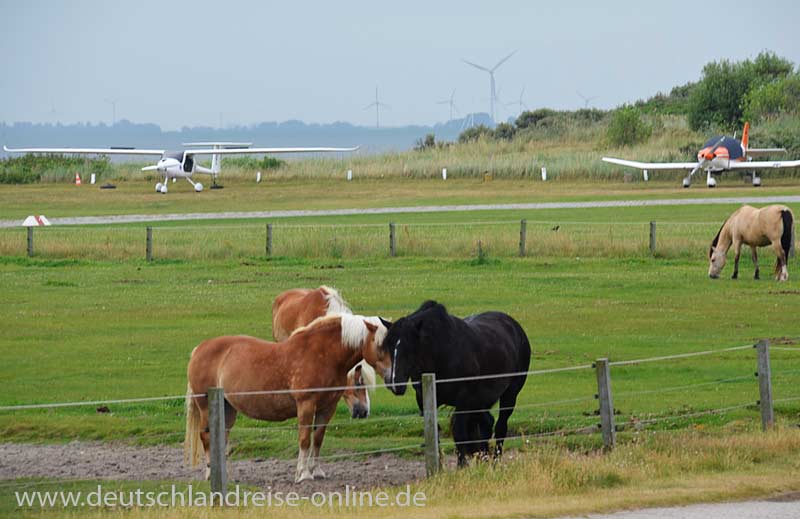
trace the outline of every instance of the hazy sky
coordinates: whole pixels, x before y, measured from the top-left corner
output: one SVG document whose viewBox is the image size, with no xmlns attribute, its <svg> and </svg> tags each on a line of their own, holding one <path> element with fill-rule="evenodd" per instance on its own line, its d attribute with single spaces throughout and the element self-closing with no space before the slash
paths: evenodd
<svg viewBox="0 0 800 519">
<path fill-rule="evenodd" d="M 524 102 L 530 107 L 575 108 L 584 104 L 575 91 L 597 98 L 591 104 L 606 109 L 699 78 L 703 64 L 711 60 L 753 57 L 765 48 L 800 63 L 800 2 L 792 1 L 553 1 L 358 1 L 281 2 L 209 1 L 0 1 L 0 121 L 108 121 L 112 118 L 111 100 L 116 100 L 116 118 L 156 123 L 167 129 L 196 125 L 226 125 L 293 119 L 315 122 L 347 121 L 359 124 L 374 124 L 374 111 L 363 108 L 373 100 L 376 84 L 382 101 L 392 106 L 381 115 L 383 125 L 428 124 L 448 119 L 448 106 L 435 104 L 456 89 L 455 101 L 461 112 L 489 111 L 489 76 L 462 63 L 461 58 L 490 66 L 514 49 L 519 51 L 495 73 L 503 102 L 516 101 L 524 84 Z M 516 112 L 518 107 L 502 106 L 498 115 L 503 119 Z"/>
</svg>

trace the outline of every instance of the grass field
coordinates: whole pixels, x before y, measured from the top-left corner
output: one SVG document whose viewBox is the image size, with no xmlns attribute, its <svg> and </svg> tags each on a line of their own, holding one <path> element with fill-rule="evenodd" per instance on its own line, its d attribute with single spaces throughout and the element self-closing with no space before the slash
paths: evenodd
<svg viewBox="0 0 800 519">
<path fill-rule="evenodd" d="M 489 504 L 502 498 L 506 515 L 533 515 L 547 509 L 573 513 L 645 503 L 661 504 L 800 488 L 796 476 L 800 413 L 800 383 L 800 303 L 796 259 L 789 264 L 793 279 L 780 285 L 768 278 L 753 282 L 749 257 L 742 259 L 740 280 L 707 280 L 706 247 L 732 205 L 425 214 L 301 218 L 275 222 L 274 258 L 264 258 L 264 222 L 240 221 L 159 224 L 155 229 L 154 262 L 145 263 L 143 225 L 60 227 L 37 230 L 37 257 L 24 259 L 25 233 L 19 229 L 0 230 L 0 334 L 4 356 L 0 376 L 5 383 L 0 405 L 177 395 L 184 393 L 187 355 L 201 339 L 236 332 L 269 337 L 273 297 L 289 287 L 337 286 L 356 312 L 397 318 L 414 310 L 425 298 L 436 298 L 458 316 L 489 309 L 504 310 L 519 320 L 532 340 L 534 370 L 588 364 L 600 357 L 623 360 L 744 345 L 769 337 L 773 345 L 798 351 L 773 350 L 772 368 L 779 436 L 758 434 L 756 362 L 753 350 L 611 368 L 618 423 L 629 426 L 617 455 L 597 461 L 597 434 L 508 442 L 512 449 L 532 449 L 530 455 L 499 469 L 478 468 L 422 484 L 441 511 L 453 516 L 495 515 Z M 289 181 L 271 186 L 234 185 L 198 203 L 194 193 L 126 194 L 118 203 L 102 199 L 106 193 L 72 186 L 30 186 L 17 190 L 0 185 L 0 218 L 40 213 L 54 215 L 263 209 L 264 199 L 282 208 L 308 208 L 509 201 L 687 196 L 687 191 L 665 185 L 620 184 L 612 188 L 588 184 L 459 181 L 446 186 L 425 179 L 392 184 L 367 181 L 314 184 L 306 201 L 302 182 Z M 111 413 L 96 413 L 95 406 L 0 412 L 0 441 L 63 442 L 75 439 L 117 440 L 135 444 L 180 444 L 183 436 L 182 400 L 110 405 Z M 511 435 L 529 435 L 596 424 L 595 371 L 585 370 L 529 377 L 511 421 Z M 353 422 L 341 407 L 323 448 L 328 455 L 420 443 L 422 427 L 412 395 L 399 398 L 380 388 L 373 396 L 373 418 Z M 296 456 L 293 423 L 272 424 L 240 419 L 231 436 L 234 457 Z M 691 189 L 690 196 L 754 195 L 753 188 L 724 187 L 715 191 Z M 519 219 L 528 218 L 528 257 L 518 259 Z M 388 221 L 398 223 L 398 258 L 388 258 Z M 648 222 L 658 221 L 658 255 L 649 256 Z M 794 194 L 798 188 L 788 182 L 754 194 Z M 637 430 L 637 422 L 654 419 L 652 436 Z M 765 275 L 775 260 L 766 250 L 761 258 Z M 551 496 L 569 496 L 570 506 L 559 508 Z M 651 475 L 658 458 L 664 452 L 664 470 Z M 728 412 L 696 415 L 709 410 L 738 406 Z M 689 463 L 697 451 L 706 453 L 698 463 Z M 478 239 L 488 256 L 477 258 Z M 447 432 L 447 411 L 440 418 Z M 402 455 L 418 456 L 418 448 Z"/>
</svg>

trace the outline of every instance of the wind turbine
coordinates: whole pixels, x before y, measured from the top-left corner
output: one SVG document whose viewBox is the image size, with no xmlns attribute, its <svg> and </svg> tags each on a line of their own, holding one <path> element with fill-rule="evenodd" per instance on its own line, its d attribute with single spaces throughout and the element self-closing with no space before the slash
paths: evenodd
<svg viewBox="0 0 800 519">
<path fill-rule="evenodd" d="M 105 99 L 105 102 L 111 104 L 112 108 L 112 127 L 115 126 L 116 116 L 116 107 L 117 99 Z"/>
<path fill-rule="evenodd" d="M 598 97 L 599 96 L 584 96 L 580 91 L 576 91 L 577 95 L 584 101 L 584 108 L 588 108 L 590 102 Z"/>
<path fill-rule="evenodd" d="M 525 90 L 525 86 L 524 85 L 520 93 L 518 101 L 507 103 L 506 106 L 518 105 L 519 107 L 519 112 L 520 114 L 524 111 L 530 108 L 524 103 L 523 98 Z"/>
<path fill-rule="evenodd" d="M 495 64 L 492 68 L 487 68 L 469 61 L 462 59 L 465 63 L 478 69 L 487 72 L 490 78 L 490 110 L 489 114 L 492 122 L 495 123 L 495 101 L 497 101 L 496 86 L 494 74 L 495 71 L 512 56 L 518 51 L 515 50 Z"/>
<path fill-rule="evenodd" d="M 378 88 L 376 85 L 375 94 L 375 101 L 363 108 L 364 110 L 368 109 L 374 106 L 376 111 L 376 128 L 380 128 L 379 121 L 379 111 L 381 107 L 385 108 L 390 109 L 390 106 L 379 101 L 378 92 Z"/>
<path fill-rule="evenodd" d="M 448 104 L 450 112 L 449 121 L 452 121 L 453 119 L 454 112 L 458 112 L 458 109 L 454 102 L 454 98 L 456 90 L 455 88 L 450 95 L 449 99 L 438 101 L 437 104 Z"/>
</svg>

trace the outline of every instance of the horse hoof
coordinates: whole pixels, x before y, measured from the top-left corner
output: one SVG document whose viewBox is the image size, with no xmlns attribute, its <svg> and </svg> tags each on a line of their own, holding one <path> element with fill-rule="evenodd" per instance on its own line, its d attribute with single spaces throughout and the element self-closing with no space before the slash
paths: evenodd
<svg viewBox="0 0 800 519">
<path fill-rule="evenodd" d="M 300 483 L 307 480 L 312 480 L 313 482 L 314 477 L 309 470 L 305 470 L 295 478 L 295 483 Z"/>
<path fill-rule="evenodd" d="M 312 475 L 314 480 L 315 479 L 324 479 L 327 477 L 324 471 L 319 467 L 315 467 L 315 468 Z"/>
</svg>

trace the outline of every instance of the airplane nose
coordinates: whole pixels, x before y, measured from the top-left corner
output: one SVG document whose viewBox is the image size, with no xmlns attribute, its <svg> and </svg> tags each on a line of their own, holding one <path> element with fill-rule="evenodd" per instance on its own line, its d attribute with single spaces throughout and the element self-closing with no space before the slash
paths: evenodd
<svg viewBox="0 0 800 519">
<path fill-rule="evenodd" d="M 715 158 L 715 154 L 711 152 L 707 152 L 704 157 L 708 160 L 712 160 Z"/>
</svg>

